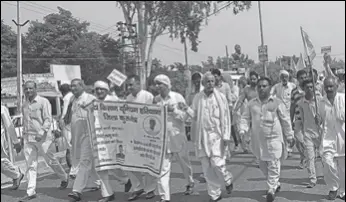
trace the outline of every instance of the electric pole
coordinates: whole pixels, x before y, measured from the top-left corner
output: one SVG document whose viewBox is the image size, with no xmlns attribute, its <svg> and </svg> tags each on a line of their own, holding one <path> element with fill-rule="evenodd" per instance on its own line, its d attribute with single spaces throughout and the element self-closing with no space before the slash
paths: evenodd
<svg viewBox="0 0 346 202">
<path fill-rule="evenodd" d="M 20 24 L 20 5 L 18 0 L 17 3 L 17 21 L 13 20 L 12 21 L 14 22 L 17 27 L 17 92 L 17 112 L 19 115 L 22 114 L 23 96 L 23 91 L 22 87 L 23 83 L 22 66 L 22 51 L 21 32 L 21 27 L 25 26 L 29 21 L 28 19 L 24 24 Z"/>
<path fill-rule="evenodd" d="M 226 63 L 227 67 L 226 70 L 230 70 L 229 57 L 228 48 L 226 44 L 225 48 L 226 52 L 226 59 L 227 59 Z"/>
<path fill-rule="evenodd" d="M 263 28 L 262 21 L 261 7 L 261 4 L 259 0 L 258 3 L 259 15 L 260 25 L 260 29 L 261 43 L 262 48 L 264 45 Z M 266 63 L 267 62 L 263 61 L 263 65 L 264 75 L 267 76 L 267 72 Z"/>
<path fill-rule="evenodd" d="M 184 47 L 185 63 L 185 69 L 184 74 L 186 78 L 187 84 L 187 89 L 185 93 L 187 97 L 191 90 L 191 73 L 188 63 L 188 57 L 186 41 L 186 37 L 184 37 L 184 42 L 183 40 Z"/>
</svg>

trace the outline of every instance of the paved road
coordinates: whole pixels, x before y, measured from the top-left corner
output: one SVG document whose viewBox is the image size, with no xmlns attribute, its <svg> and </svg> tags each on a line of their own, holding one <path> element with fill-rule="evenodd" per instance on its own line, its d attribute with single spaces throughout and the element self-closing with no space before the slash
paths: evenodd
<svg viewBox="0 0 346 202">
<path fill-rule="evenodd" d="M 264 177 L 258 168 L 253 165 L 254 156 L 247 154 L 238 154 L 233 156 L 228 164 L 228 169 L 232 171 L 235 185 L 233 193 L 229 195 L 224 194 L 224 199 L 220 202 L 265 202 L 265 189 L 266 185 Z M 315 202 L 326 201 L 325 197 L 328 193 L 323 180 L 319 180 L 318 185 L 312 189 L 304 188 L 308 181 L 306 170 L 297 170 L 298 160 L 297 155 L 292 158 L 287 160 L 282 164 L 282 176 L 281 178 L 282 190 L 278 195 L 276 202 Z M 50 171 L 44 170 L 41 173 L 37 182 L 39 197 L 31 201 L 36 202 L 63 202 L 68 201 L 67 195 L 71 190 L 71 182 L 68 189 L 64 190 L 58 190 L 59 181 L 55 175 L 52 175 Z M 190 196 L 183 196 L 182 193 L 184 191 L 185 181 L 180 168 L 175 162 L 172 168 L 171 182 L 172 202 L 207 202 L 209 198 L 206 192 L 206 183 L 197 183 L 195 187 L 196 191 L 194 195 Z M 12 191 L 5 189 L 1 189 L 1 201 L 14 202 L 24 195 L 27 184 L 23 183 L 18 191 Z M 121 186 L 114 180 L 112 180 L 116 194 L 116 201 L 121 202 L 125 202 L 129 194 L 123 192 L 123 186 Z M 96 201 L 100 196 L 100 191 L 95 192 L 88 192 L 83 194 L 83 201 Z M 202 172 L 200 163 L 195 157 L 191 157 L 193 167 L 195 180 Z M 156 202 L 159 198 L 157 197 L 151 200 L 140 199 L 139 202 Z M 321 164 L 317 163 L 319 175 L 321 175 Z M 341 201 L 339 198 L 337 202 Z"/>
</svg>

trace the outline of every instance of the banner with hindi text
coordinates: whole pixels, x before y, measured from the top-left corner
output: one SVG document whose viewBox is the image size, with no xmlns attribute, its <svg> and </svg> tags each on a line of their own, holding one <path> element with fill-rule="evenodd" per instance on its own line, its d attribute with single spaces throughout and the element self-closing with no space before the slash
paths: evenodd
<svg viewBox="0 0 346 202">
<path fill-rule="evenodd" d="M 94 123 L 90 123 L 93 152 L 95 159 L 95 167 L 97 171 L 107 170 L 119 168 L 128 171 L 133 171 L 144 172 L 156 177 L 160 176 L 163 159 L 166 151 L 166 108 L 156 105 L 151 105 L 122 102 L 98 101 L 93 102 L 93 110 L 94 120 L 90 119 Z"/>
</svg>

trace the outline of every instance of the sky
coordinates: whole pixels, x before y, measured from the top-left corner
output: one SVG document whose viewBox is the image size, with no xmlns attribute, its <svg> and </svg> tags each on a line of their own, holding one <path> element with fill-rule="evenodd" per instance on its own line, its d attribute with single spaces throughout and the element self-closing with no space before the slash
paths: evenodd
<svg viewBox="0 0 346 202">
<path fill-rule="evenodd" d="M 265 1 L 261 3 L 263 26 L 264 42 L 268 47 L 269 60 L 275 60 L 275 58 L 284 55 L 288 56 L 297 55 L 304 52 L 300 30 L 300 25 L 308 33 L 313 43 L 317 54 L 316 58 L 313 62 L 318 66 L 322 63 L 321 47 L 326 46 L 332 46 L 332 51 L 331 55 L 336 58 L 345 60 L 345 1 Z M 202 61 L 206 61 L 209 56 L 213 56 L 215 60 L 216 56 L 225 56 L 225 47 L 227 44 L 230 54 L 234 52 L 234 47 L 237 43 L 242 47 L 242 51 L 252 59 L 258 62 L 258 46 L 261 44 L 258 5 L 257 1 L 253 1 L 251 9 L 234 16 L 231 9 L 225 9 L 216 15 L 210 17 L 207 26 L 203 26 L 199 39 L 201 42 L 198 53 L 189 50 L 188 55 L 189 64 L 201 64 Z M 73 16 L 91 22 L 90 30 L 99 32 L 101 34 L 110 32 L 115 37 L 116 22 L 124 20 L 122 12 L 117 6 L 115 1 L 65 1 L 22 1 L 20 13 L 22 23 L 26 20 L 35 20 L 42 21 L 43 17 L 48 14 L 53 12 L 57 12 L 57 5 L 72 12 Z M 171 64 L 175 62 L 180 62 L 184 63 L 184 58 L 183 45 L 177 40 L 173 41 L 167 36 L 160 36 L 157 41 L 154 47 L 153 56 L 161 60 L 163 64 Z M 16 28 L 11 19 L 16 19 L 16 1 L 1 1 L 1 18 L 15 30 Z M 26 32 L 28 25 L 22 29 Z"/>
</svg>

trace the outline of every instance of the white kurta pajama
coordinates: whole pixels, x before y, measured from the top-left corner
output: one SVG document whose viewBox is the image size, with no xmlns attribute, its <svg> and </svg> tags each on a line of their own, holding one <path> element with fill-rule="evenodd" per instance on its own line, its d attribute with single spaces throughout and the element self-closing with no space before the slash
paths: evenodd
<svg viewBox="0 0 346 202">
<path fill-rule="evenodd" d="M 90 133 L 87 120 L 88 116 L 88 111 L 82 107 L 84 107 L 91 102 L 96 99 L 93 95 L 83 92 L 77 99 L 74 95 L 71 99 L 72 104 L 71 113 L 72 111 L 71 127 L 71 131 L 72 137 L 71 141 L 72 145 L 71 156 L 72 162 L 72 166 L 78 167 L 78 169 L 74 183 L 72 192 L 82 193 L 83 189 L 87 187 L 98 187 L 98 176 L 96 171 L 93 165 L 93 155 L 91 145 Z"/>
<path fill-rule="evenodd" d="M 335 191 L 339 190 L 341 196 L 345 195 L 345 93 L 337 93 L 335 98 L 334 103 L 330 103 L 330 102 L 326 97 L 320 102 L 319 109 L 319 114 L 322 118 L 323 130 L 322 135 L 321 148 L 320 152 L 324 163 L 324 178 L 327 185 L 330 191 Z"/>
<path fill-rule="evenodd" d="M 129 170 L 129 176 L 131 180 L 131 183 L 133 187 L 133 191 L 137 192 L 135 191 L 143 190 L 147 193 L 151 192 L 155 190 L 157 185 L 156 183 L 156 179 L 150 175 L 146 173 L 136 172 L 130 172 Z M 145 90 L 140 90 L 135 97 L 131 94 L 128 95 L 126 101 L 130 102 L 148 104 L 153 104 L 153 102 L 154 96 L 149 92 Z M 143 178 L 143 174 L 144 176 L 144 181 Z"/>
<path fill-rule="evenodd" d="M 118 181 L 122 184 L 126 184 L 128 182 L 129 178 L 125 172 L 121 169 L 115 169 L 113 170 L 109 170 L 99 171 L 97 172 L 100 178 L 101 182 L 101 193 L 102 197 L 108 197 L 114 194 L 114 191 L 109 181 L 109 175 L 111 175 Z M 116 101 L 120 100 L 115 96 L 109 95 L 108 94 L 104 100 L 105 101 Z"/>
<path fill-rule="evenodd" d="M 51 105 L 47 99 L 37 95 L 32 101 L 26 100 L 23 104 L 23 127 L 24 149 L 24 155 L 27 163 L 28 185 L 27 192 L 28 196 L 36 195 L 36 182 L 37 176 L 38 156 L 42 155 L 47 163 L 59 177 L 63 181 L 67 181 L 68 177 L 63 168 L 52 152 L 49 148 L 53 142 L 53 138 L 51 124 L 52 124 Z M 42 140 L 38 142 L 34 139 L 38 134 L 42 136 Z"/>
<path fill-rule="evenodd" d="M 201 161 L 204 175 L 206 179 L 209 196 L 214 200 L 218 199 L 221 195 L 221 186 L 220 179 L 228 186 L 232 183 L 232 175 L 226 168 L 227 145 L 226 141 L 230 141 L 231 122 L 228 103 L 226 98 L 223 94 L 216 90 L 209 96 L 205 95 L 205 93 L 201 92 L 195 96 L 191 108 L 187 109 L 187 114 L 195 120 L 197 124 L 195 130 L 190 134 L 196 134 L 192 138 L 196 147 L 196 152 Z"/>
<path fill-rule="evenodd" d="M 268 102 L 262 103 L 257 97 L 249 102 L 242 116 L 240 123 L 240 132 L 244 133 L 249 130 L 250 121 L 252 125 L 251 130 L 251 144 L 253 153 L 260 162 L 260 168 L 267 179 L 268 190 L 274 194 L 279 185 L 280 171 L 281 164 L 280 159 L 287 156 L 284 150 L 284 139 L 283 135 L 285 135 L 287 139 L 293 139 L 293 132 L 289 114 L 284 104 L 279 99 L 270 97 Z"/>
<path fill-rule="evenodd" d="M 1 173 L 11 178 L 12 179 L 18 179 L 21 175 L 21 174 L 18 167 L 13 165 L 13 164 L 9 159 L 6 148 L 6 144 L 18 144 L 19 142 L 15 129 L 12 122 L 11 121 L 10 115 L 8 110 L 6 106 L 1 105 Z M 11 139 L 9 141 L 6 136 L 8 133 Z M 5 141 L 7 140 L 8 142 Z"/>
<path fill-rule="evenodd" d="M 170 91 L 167 98 L 165 100 L 159 95 L 155 97 L 154 102 L 160 105 L 174 105 L 174 111 L 168 113 L 167 120 L 167 149 L 165 157 L 163 161 L 162 169 L 160 178 L 158 180 L 158 190 L 159 194 L 163 200 L 170 200 L 170 182 L 171 164 L 174 156 L 177 159 L 183 171 L 184 176 L 188 183 L 188 185 L 194 184 L 193 177 L 192 167 L 189 158 L 189 153 L 187 145 L 187 139 L 185 131 L 185 125 L 184 121 L 186 116 L 185 112 L 182 111 L 177 108 L 178 103 L 182 102 L 185 103 L 183 96 L 176 92 Z"/>
</svg>

